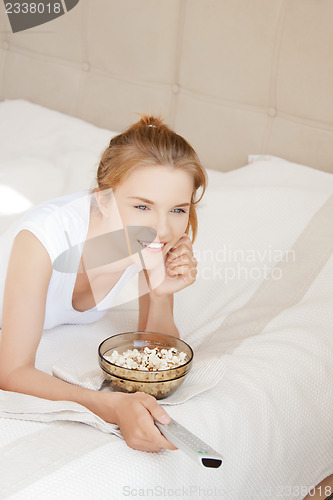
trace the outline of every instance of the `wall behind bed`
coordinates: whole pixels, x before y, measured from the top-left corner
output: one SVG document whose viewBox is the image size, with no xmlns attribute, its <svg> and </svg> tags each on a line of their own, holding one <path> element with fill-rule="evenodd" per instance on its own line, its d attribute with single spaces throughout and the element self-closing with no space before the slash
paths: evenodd
<svg viewBox="0 0 333 500">
<path fill-rule="evenodd" d="M 190 141 L 207 167 L 225 171 L 244 166 L 250 153 L 272 154 L 325 171 L 333 171 L 333 0 L 80 0 L 77 6 L 61 17 L 39 27 L 13 34 L 2 1 L 0 8 L 0 100 L 22 98 L 82 119 L 102 127 L 119 131 L 138 118 L 135 112 L 161 113 L 170 125 Z"/>
</svg>

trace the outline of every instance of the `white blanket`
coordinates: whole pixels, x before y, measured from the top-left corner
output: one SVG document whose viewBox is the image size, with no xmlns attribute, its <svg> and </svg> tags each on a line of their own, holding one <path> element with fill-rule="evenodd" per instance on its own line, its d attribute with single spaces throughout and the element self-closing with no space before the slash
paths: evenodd
<svg viewBox="0 0 333 500">
<path fill-rule="evenodd" d="M 62 421 L 47 423 L 0 418 L 0 498 L 23 499 L 50 499 L 146 497 L 158 496 L 172 498 L 252 499 L 265 498 L 302 499 L 314 485 L 333 472 L 333 306 L 332 204 L 333 176 L 272 157 L 226 174 L 209 171 L 210 186 L 198 212 L 200 230 L 194 246 L 199 268 L 197 283 L 175 295 L 175 318 L 182 337 L 194 348 L 195 354 L 206 353 L 223 361 L 227 367 L 214 387 L 166 408 L 169 414 L 220 452 L 225 459 L 221 469 L 212 470 L 196 467 L 181 451 L 166 451 L 150 454 L 132 450 L 118 437 L 78 423 Z M 88 367 L 97 362 L 97 346 L 106 336 L 136 328 L 137 310 L 133 301 L 119 308 L 111 310 L 101 322 L 86 327 L 66 325 L 44 332 L 37 354 L 37 367 L 51 373 L 54 366 L 64 369 L 71 366 L 74 351 L 78 363 Z M 22 127 L 16 138 L 22 149 L 12 153 L 12 160 L 24 162 L 32 138 L 42 136 L 42 124 L 62 132 L 52 138 L 54 148 L 46 138 L 48 160 L 63 147 L 67 131 L 72 138 L 79 125 L 82 155 L 90 134 L 98 135 L 95 127 L 27 103 L 0 104 L 0 125 L 9 115 L 14 123 L 20 115 Z M 24 124 L 29 124 L 29 141 L 24 138 Z M 29 400 L 34 406 L 36 398 L 26 396 Z M 2 393 L 2 402 L 11 395 Z"/>
</svg>

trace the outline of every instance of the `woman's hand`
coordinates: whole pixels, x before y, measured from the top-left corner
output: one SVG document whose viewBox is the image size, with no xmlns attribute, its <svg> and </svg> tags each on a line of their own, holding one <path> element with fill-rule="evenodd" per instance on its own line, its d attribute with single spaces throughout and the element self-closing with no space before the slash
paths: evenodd
<svg viewBox="0 0 333 500">
<path fill-rule="evenodd" d="M 130 394 L 118 392 L 111 393 L 105 392 L 99 392 L 98 395 L 102 399 L 98 414 L 105 420 L 117 424 L 128 446 L 137 450 L 149 452 L 156 452 L 162 449 L 176 450 L 177 448 L 164 437 L 154 423 L 154 419 L 165 425 L 170 422 L 170 417 L 162 407 L 158 404 L 156 399 L 152 396 L 142 392 L 138 392 Z"/>
<path fill-rule="evenodd" d="M 169 334 L 179 338 L 180 334 L 175 324 L 173 316 L 173 294 L 178 291 L 192 284 L 196 280 L 197 270 L 197 262 L 193 255 L 192 244 L 190 239 L 185 233 L 170 250 L 160 264 L 154 268 L 139 273 L 138 285 L 140 301 L 139 302 L 139 314 L 138 331 L 151 331 Z M 149 282 L 149 289 L 147 282 Z"/>
<path fill-rule="evenodd" d="M 196 279 L 197 271 L 197 262 L 193 254 L 193 250 L 191 240 L 185 233 L 172 248 L 168 252 L 165 259 L 165 277 L 161 284 L 153 288 L 153 292 L 157 297 L 165 294 L 172 294 L 194 283 Z"/>
</svg>

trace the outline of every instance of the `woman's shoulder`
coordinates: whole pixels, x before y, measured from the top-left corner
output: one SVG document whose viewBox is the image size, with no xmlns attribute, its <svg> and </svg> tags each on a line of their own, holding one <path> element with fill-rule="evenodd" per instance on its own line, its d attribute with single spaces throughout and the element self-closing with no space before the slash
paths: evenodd
<svg viewBox="0 0 333 500">
<path fill-rule="evenodd" d="M 62 218 L 66 213 L 68 216 L 73 215 L 81 216 L 83 220 L 87 216 L 84 209 L 88 202 L 88 198 L 91 196 L 88 191 L 79 191 L 74 193 L 68 194 L 43 201 L 36 204 L 29 209 L 12 225 L 17 226 L 30 221 L 42 221 L 48 218 L 48 222 L 55 221 L 60 223 L 66 221 L 66 218 Z"/>
<path fill-rule="evenodd" d="M 90 203 L 91 193 L 87 191 L 80 191 L 62 196 L 46 200 L 36 205 L 31 208 L 3 234 L 3 240 L 13 240 L 21 230 L 26 229 L 33 233 L 39 239 L 50 255 L 52 261 L 67 247 L 69 239 L 74 244 L 78 243 L 84 238 L 89 223 Z"/>
<path fill-rule="evenodd" d="M 34 215 L 43 215 L 55 212 L 58 210 L 64 210 L 69 209 L 73 206 L 78 206 L 83 203 L 86 198 L 91 196 L 88 190 L 80 191 L 45 200 L 37 204 L 32 207 L 23 215 L 22 219 L 30 217 Z"/>
</svg>

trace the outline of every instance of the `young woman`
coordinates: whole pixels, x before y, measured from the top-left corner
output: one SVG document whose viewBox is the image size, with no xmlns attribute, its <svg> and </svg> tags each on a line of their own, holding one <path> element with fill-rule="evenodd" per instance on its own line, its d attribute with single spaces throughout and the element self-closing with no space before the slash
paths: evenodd
<svg viewBox="0 0 333 500">
<path fill-rule="evenodd" d="M 206 174 L 192 147 L 156 117 L 143 116 L 141 120 L 113 139 L 103 154 L 97 172 L 97 187 L 90 193 L 79 193 L 50 200 L 35 207 L 1 236 L 0 244 L 0 296 L 2 311 L 0 318 L 2 333 L 0 348 L 0 389 L 24 393 L 52 400 L 67 400 L 80 403 L 105 420 L 118 425 L 127 444 L 134 449 L 153 452 L 163 448 L 176 449 L 164 437 L 154 424 L 154 419 L 167 424 L 171 419 L 154 397 L 138 392 L 133 394 L 93 391 L 69 384 L 35 368 L 35 357 L 43 329 L 66 323 L 85 324 L 97 320 L 111 307 L 116 295 L 131 276 L 139 272 L 139 320 L 138 329 L 180 336 L 173 319 L 173 294 L 195 282 L 196 274 L 196 261 L 191 247 L 197 232 L 196 205 L 205 191 Z M 196 199 L 197 189 L 201 187 L 201 197 Z M 128 252 L 124 252 L 124 236 Z"/>
</svg>

